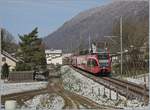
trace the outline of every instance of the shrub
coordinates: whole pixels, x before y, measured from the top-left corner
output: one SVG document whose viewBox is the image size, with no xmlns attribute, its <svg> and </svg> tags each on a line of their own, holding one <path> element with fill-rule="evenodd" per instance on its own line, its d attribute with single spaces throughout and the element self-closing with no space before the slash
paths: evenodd
<svg viewBox="0 0 150 110">
<path fill-rule="evenodd" d="M 2 77 L 7 78 L 8 78 L 9 72 L 9 67 L 7 63 L 4 63 L 2 67 Z"/>
</svg>

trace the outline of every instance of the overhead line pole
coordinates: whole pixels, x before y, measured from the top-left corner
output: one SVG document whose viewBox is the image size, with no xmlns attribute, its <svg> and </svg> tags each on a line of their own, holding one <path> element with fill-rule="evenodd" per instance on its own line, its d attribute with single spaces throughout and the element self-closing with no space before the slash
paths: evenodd
<svg viewBox="0 0 150 110">
<path fill-rule="evenodd" d="M 148 45 L 149 49 L 149 66 L 148 77 L 149 89 L 150 91 L 150 79 L 149 81 L 150 77 L 150 27 L 149 30 L 149 36 L 148 34 L 149 38 L 149 47 Z M 149 27 L 150 25 L 150 17 L 149 19 Z M 150 14 L 150 7 L 149 8 L 149 16 Z M 149 105 L 150 103 L 150 97 L 149 98 Z M 150 6 L 150 1 L 149 0 L 149 4 Z M 149 96 L 150 96 L 150 92 L 149 91 Z"/>
<path fill-rule="evenodd" d="M 1 38 L 1 26 L 0 28 L 0 89 L 2 84 L 1 83 L 2 83 L 1 79 L 2 71 L 1 73 L 2 67 L 1 69 L 2 65 L 2 61 L 1 48 L 2 39 Z M 1 107 L 1 93 L 0 95 L 0 109 Z"/>
<path fill-rule="evenodd" d="M 2 59 L 1 52 L 2 54 L 1 44 L 2 44 L 1 31 L 1 26 L 0 28 L 0 82 L 1 80 L 1 75 L 2 75 L 1 70 L 2 68 L 1 69 L 2 66 L 2 62 L 1 64 Z"/>
<path fill-rule="evenodd" d="M 123 62 L 123 56 L 122 49 L 123 51 L 122 40 L 122 15 L 120 18 L 120 41 L 121 45 L 120 43 L 120 49 L 121 59 L 120 64 L 121 62 L 121 78 L 122 76 L 122 68 L 123 64 L 122 66 Z"/>
<path fill-rule="evenodd" d="M 120 74 L 122 78 L 123 72 L 123 46 L 122 37 L 123 33 L 122 20 L 122 15 L 120 18 L 120 36 L 103 36 L 106 37 L 120 37 L 120 71 L 121 73 Z M 112 38 L 111 40 L 113 41 Z"/>
<path fill-rule="evenodd" d="M 89 33 L 89 53 L 90 55 L 91 47 L 91 38 Z"/>
</svg>

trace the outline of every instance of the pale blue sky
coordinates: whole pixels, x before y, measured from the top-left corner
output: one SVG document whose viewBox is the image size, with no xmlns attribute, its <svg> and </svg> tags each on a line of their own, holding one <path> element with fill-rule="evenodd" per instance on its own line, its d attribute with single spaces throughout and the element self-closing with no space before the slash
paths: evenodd
<svg viewBox="0 0 150 110">
<path fill-rule="evenodd" d="M 42 37 L 46 36 L 54 31 L 59 27 L 66 21 L 70 19 L 74 16 L 78 14 L 80 12 L 88 9 L 106 4 L 109 2 L 111 2 L 111 0 L 0 0 L 0 26 L 7 29 L 17 40 L 18 38 L 18 34 L 22 34 L 21 35 L 32 31 L 34 29 L 32 28 L 38 27 L 39 31 L 39 36 Z"/>
</svg>

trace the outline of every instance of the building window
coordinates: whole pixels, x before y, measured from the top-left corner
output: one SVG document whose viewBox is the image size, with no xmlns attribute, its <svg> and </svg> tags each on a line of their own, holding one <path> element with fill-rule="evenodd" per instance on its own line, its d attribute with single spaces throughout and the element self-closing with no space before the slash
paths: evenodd
<svg viewBox="0 0 150 110">
<path fill-rule="evenodd" d="M 6 58 L 4 57 L 2 57 L 2 62 L 5 62 L 6 60 Z"/>
</svg>

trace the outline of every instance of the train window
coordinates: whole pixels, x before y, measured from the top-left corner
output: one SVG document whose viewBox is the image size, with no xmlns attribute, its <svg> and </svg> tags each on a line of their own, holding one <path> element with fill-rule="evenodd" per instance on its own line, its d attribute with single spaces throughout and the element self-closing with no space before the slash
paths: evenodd
<svg viewBox="0 0 150 110">
<path fill-rule="evenodd" d="M 87 63 L 87 66 L 92 67 L 98 66 L 98 65 L 96 61 L 97 60 L 91 59 L 89 59 Z"/>
<path fill-rule="evenodd" d="M 97 60 L 92 59 L 91 61 L 93 66 L 98 66 L 97 62 L 95 61 Z"/>
<path fill-rule="evenodd" d="M 91 64 L 91 60 L 88 60 L 87 62 L 87 66 L 90 66 Z"/>
<path fill-rule="evenodd" d="M 102 53 L 104 54 L 98 54 L 98 59 L 108 59 L 109 57 L 107 53 Z"/>
</svg>

